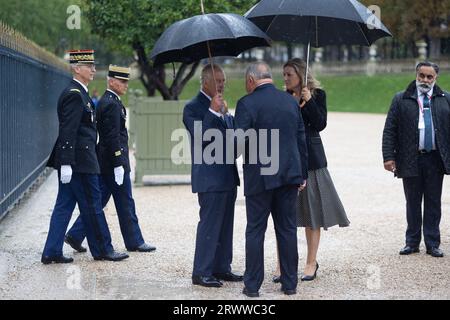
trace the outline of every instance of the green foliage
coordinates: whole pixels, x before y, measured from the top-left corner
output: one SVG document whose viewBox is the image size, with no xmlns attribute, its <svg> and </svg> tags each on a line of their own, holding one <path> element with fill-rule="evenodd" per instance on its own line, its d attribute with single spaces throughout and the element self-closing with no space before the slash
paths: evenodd
<svg viewBox="0 0 450 320">
<path fill-rule="evenodd" d="M 433 38 L 448 37 L 450 34 L 449 24 L 450 0 L 430 0 L 426 1 L 408 0 L 359 0 L 367 6 L 378 5 L 381 9 L 381 18 L 383 22 L 393 34 L 395 38 L 398 38 L 403 41 L 418 40 L 423 39 L 425 36 Z"/>
<path fill-rule="evenodd" d="M 116 48 L 128 53 L 132 53 L 132 46 L 137 43 L 142 44 L 148 53 L 150 52 L 156 41 L 166 28 L 175 22 L 201 13 L 200 0 L 123 0 L 119 1 L 99 0 L 85 0 L 84 2 L 88 11 L 88 16 L 93 28 L 93 31 L 112 41 Z M 232 1 L 214 0 L 205 0 L 205 11 L 217 13 L 220 12 L 227 12 L 242 13 L 255 2 L 251 0 L 236 0 Z"/>
<path fill-rule="evenodd" d="M 60 54 L 70 46 L 78 46 L 87 39 L 92 38 L 87 21 L 82 19 L 82 30 L 68 30 L 66 23 L 68 17 L 67 8 L 71 5 L 80 5 L 82 0 L 48 0 L 44 1 L 38 0 L 22 0 L 18 1 L 4 0 L 0 0 L 0 19 L 38 44 L 46 49 L 55 53 Z"/>
</svg>

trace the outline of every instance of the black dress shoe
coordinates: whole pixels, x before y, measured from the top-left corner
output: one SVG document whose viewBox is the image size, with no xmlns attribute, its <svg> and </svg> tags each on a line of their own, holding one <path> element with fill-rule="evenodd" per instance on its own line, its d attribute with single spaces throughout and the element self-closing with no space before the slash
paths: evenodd
<svg viewBox="0 0 450 320">
<path fill-rule="evenodd" d="M 272 281 L 274 283 L 281 283 L 281 276 L 273 276 Z"/>
<path fill-rule="evenodd" d="M 315 279 L 317 276 L 317 272 L 319 268 L 319 265 L 316 261 L 316 267 L 315 272 L 312 276 L 308 275 L 304 275 L 301 277 L 301 281 L 311 281 L 315 280 Z"/>
<path fill-rule="evenodd" d="M 56 257 L 42 256 L 41 261 L 45 265 L 53 263 L 60 264 L 64 264 L 71 263 L 74 261 L 73 258 L 69 258 L 62 256 Z"/>
<path fill-rule="evenodd" d="M 136 248 L 128 251 L 133 252 L 151 252 L 156 250 L 156 247 L 153 246 L 146 243 L 143 244 Z"/>
<path fill-rule="evenodd" d="M 197 285 L 205 287 L 214 287 L 219 288 L 223 286 L 223 285 L 224 284 L 214 277 L 210 276 L 194 276 L 193 275 L 192 280 L 193 285 Z"/>
<path fill-rule="evenodd" d="M 427 249 L 426 253 L 434 257 L 443 257 L 444 255 L 443 251 L 440 249 L 436 247 L 431 248 Z"/>
<path fill-rule="evenodd" d="M 297 294 L 297 293 L 296 289 L 287 289 L 281 288 L 281 291 L 286 295 L 293 295 Z"/>
<path fill-rule="evenodd" d="M 125 253 L 120 253 L 113 251 L 113 252 L 106 254 L 106 255 L 94 257 L 94 260 L 100 261 L 104 260 L 109 261 L 120 261 L 129 258 L 129 255 Z"/>
<path fill-rule="evenodd" d="M 419 247 L 412 247 L 407 245 L 402 249 L 400 250 L 399 254 L 402 255 L 409 255 L 413 253 L 419 253 L 420 251 Z"/>
<path fill-rule="evenodd" d="M 87 251 L 87 249 L 80 244 L 77 243 L 70 235 L 66 235 L 64 241 L 65 243 L 69 245 L 75 250 L 80 253 L 88 252 Z"/>
<path fill-rule="evenodd" d="M 251 298 L 255 298 L 259 297 L 259 293 L 258 291 L 254 292 L 252 292 L 248 291 L 246 287 L 244 287 L 243 292 L 243 294 Z"/>
<path fill-rule="evenodd" d="M 230 282 L 239 282 L 243 281 L 243 276 L 235 274 L 231 272 L 226 272 L 228 273 L 217 273 L 212 275 L 219 280 Z"/>
</svg>

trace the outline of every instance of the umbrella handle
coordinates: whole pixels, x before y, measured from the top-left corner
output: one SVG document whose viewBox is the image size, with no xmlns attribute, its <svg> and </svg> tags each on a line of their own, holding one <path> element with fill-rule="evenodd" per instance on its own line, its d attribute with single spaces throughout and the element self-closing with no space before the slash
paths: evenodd
<svg viewBox="0 0 450 320">
<path fill-rule="evenodd" d="M 308 46 L 307 55 L 307 59 L 306 63 L 307 63 L 306 69 L 305 80 L 305 85 L 307 88 L 308 82 L 309 65 L 310 57 L 310 50 L 311 44 L 309 41 Z"/>
<path fill-rule="evenodd" d="M 216 95 L 218 92 L 217 85 L 216 81 L 214 65 L 212 57 L 211 49 L 210 46 L 209 41 L 207 41 L 207 45 L 209 57 L 209 60 L 212 68 L 213 80 L 214 80 Z M 200 0 L 202 14 L 204 15 L 205 13 L 204 7 L 203 0 Z"/>
</svg>

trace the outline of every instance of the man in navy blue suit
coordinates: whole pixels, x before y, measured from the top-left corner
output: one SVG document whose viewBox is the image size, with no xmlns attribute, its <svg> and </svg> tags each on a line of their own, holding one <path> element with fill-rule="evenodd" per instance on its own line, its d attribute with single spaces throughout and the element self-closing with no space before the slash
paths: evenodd
<svg viewBox="0 0 450 320">
<path fill-rule="evenodd" d="M 280 259 L 282 291 L 287 295 L 296 294 L 298 265 L 296 212 L 296 202 L 298 190 L 302 190 L 306 187 L 307 171 L 307 148 L 305 140 L 305 130 L 300 110 L 294 98 L 288 94 L 275 88 L 269 66 L 261 61 L 249 67 L 246 74 L 246 89 L 249 94 L 238 102 L 235 118 L 236 127 L 246 132 L 256 131 L 257 140 L 245 139 L 247 147 L 244 154 L 244 179 L 247 215 L 246 244 L 246 269 L 244 277 L 245 286 L 243 293 L 250 297 L 259 297 L 259 290 L 264 278 L 264 239 L 268 218 L 271 212 L 274 222 Z M 271 159 L 270 164 L 267 160 L 268 155 Z M 252 136 L 248 133 L 247 138 Z"/>
<path fill-rule="evenodd" d="M 193 193 L 197 193 L 200 206 L 200 221 L 198 225 L 194 263 L 192 278 L 193 284 L 208 287 L 220 287 L 224 284 L 220 281 L 242 281 L 244 277 L 234 274 L 231 269 L 233 238 L 234 210 L 239 182 L 239 178 L 234 158 L 234 150 L 226 150 L 226 130 L 232 130 L 234 126 L 233 117 L 227 113 L 226 103 L 222 98 L 225 82 L 225 74 L 219 66 L 208 65 L 203 69 L 201 78 L 202 86 L 198 95 L 185 106 L 183 117 L 184 124 L 190 134 L 191 140 L 192 170 L 192 187 Z M 217 132 L 216 140 L 205 143 L 194 139 L 199 132 L 202 137 L 208 130 Z M 211 144 L 219 141 L 224 148 L 210 155 L 213 159 L 207 159 L 206 151 Z M 233 152 L 231 164 L 226 162 L 226 151 Z M 195 151 L 201 151 L 201 157 L 197 156 Z"/>
</svg>

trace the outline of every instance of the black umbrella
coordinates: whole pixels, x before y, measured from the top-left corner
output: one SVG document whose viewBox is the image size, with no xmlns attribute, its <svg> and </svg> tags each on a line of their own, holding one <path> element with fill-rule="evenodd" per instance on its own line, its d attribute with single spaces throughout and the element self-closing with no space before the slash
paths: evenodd
<svg viewBox="0 0 450 320">
<path fill-rule="evenodd" d="M 308 55 L 307 62 L 309 67 L 309 58 L 310 46 L 319 47 L 329 45 L 358 45 L 369 46 L 382 37 L 392 36 L 390 32 L 370 10 L 356 0 L 262 0 L 244 15 L 251 20 L 270 36 L 272 40 L 308 44 Z"/>
<path fill-rule="evenodd" d="M 157 41 L 151 55 L 155 65 L 159 65 L 167 63 L 176 62 L 192 63 L 201 59 L 216 56 L 236 56 L 249 49 L 256 47 L 270 46 L 270 38 L 249 20 L 237 14 L 224 14 L 207 14 L 195 16 L 175 23 L 168 28 Z"/>
</svg>

